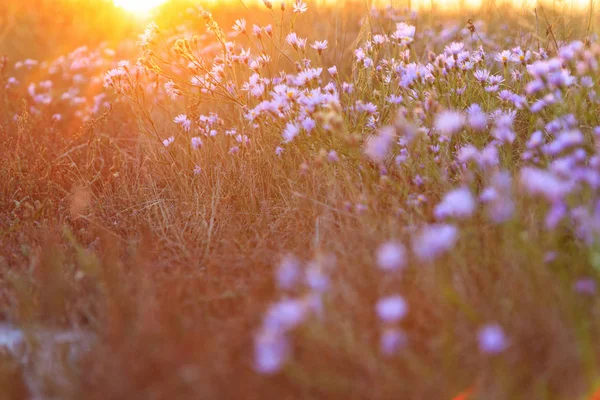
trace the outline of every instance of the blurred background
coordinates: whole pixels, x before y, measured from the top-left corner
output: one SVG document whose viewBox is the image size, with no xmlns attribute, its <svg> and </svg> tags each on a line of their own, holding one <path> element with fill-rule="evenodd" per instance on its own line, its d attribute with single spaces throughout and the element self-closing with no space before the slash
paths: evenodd
<svg viewBox="0 0 600 400">
<path fill-rule="evenodd" d="M 246 8 L 264 7 L 262 0 L 166 0 L 158 7 L 148 10 L 138 6 L 145 1 L 117 0 L 2 0 L 0 4 L 0 54 L 7 55 L 13 60 L 31 58 L 41 60 L 56 57 L 83 45 L 93 47 L 104 41 L 111 47 L 121 44 L 125 38 L 137 37 L 150 18 L 161 26 L 173 24 L 189 11 L 190 6 L 200 6 L 210 11 L 225 24 L 246 12 Z M 501 19 L 503 14 L 510 6 L 512 15 L 516 9 L 530 20 L 535 9 L 542 10 L 545 15 L 559 18 L 565 21 L 572 21 L 575 15 L 585 15 L 590 24 L 598 24 L 598 3 L 593 0 L 550 0 L 541 2 L 533 0 L 327 0 L 312 0 L 310 4 L 327 8 L 343 6 L 344 10 L 356 15 L 374 6 L 381 7 L 390 6 L 424 11 L 429 14 L 441 13 L 452 14 L 465 19 L 471 18 L 475 19 L 495 15 Z M 156 4 L 160 0 L 155 0 L 149 4 Z M 281 1 L 273 1 L 277 7 Z"/>
</svg>

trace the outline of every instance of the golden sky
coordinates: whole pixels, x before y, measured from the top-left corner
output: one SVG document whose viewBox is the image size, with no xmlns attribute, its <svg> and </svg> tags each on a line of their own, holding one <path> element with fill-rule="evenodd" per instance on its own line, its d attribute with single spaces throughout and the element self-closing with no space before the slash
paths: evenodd
<svg viewBox="0 0 600 400">
<path fill-rule="evenodd" d="M 371 3 L 383 6 L 391 4 L 397 7 L 409 7 L 414 10 L 423 9 L 427 9 L 433 7 L 440 9 L 448 10 L 456 8 L 477 8 L 485 4 L 491 4 L 492 1 L 497 5 L 508 3 L 522 7 L 535 8 L 539 0 L 364 0 Z M 581 10 L 589 9 L 590 5 L 594 9 L 598 9 L 598 0 L 543 0 L 542 3 L 549 7 L 554 7 L 560 9 L 577 9 Z M 113 0 L 115 4 L 133 12 L 143 13 L 169 0 Z M 345 0 L 309 0 L 308 4 L 336 4 L 343 3 Z M 232 4 L 239 4 L 241 0 L 203 0 L 198 2 L 210 3 L 219 2 Z M 262 3 L 262 0 L 244 0 L 245 4 L 258 3 Z M 273 0 L 273 5 L 278 5 L 282 0 Z M 289 6 L 294 0 L 285 0 Z"/>
</svg>

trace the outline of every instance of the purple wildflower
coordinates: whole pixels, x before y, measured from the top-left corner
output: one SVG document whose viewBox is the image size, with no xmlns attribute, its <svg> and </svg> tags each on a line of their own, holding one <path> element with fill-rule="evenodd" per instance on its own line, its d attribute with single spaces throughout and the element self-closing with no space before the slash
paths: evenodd
<svg viewBox="0 0 600 400">
<path fill-rule="evenodd" d="M 412 244 L 412 249 L 416 256 L 422 261 L 432 261 L 451 248 L 452 248 L 458 239 L 458 230 L 455 226 L 446 224 L 431 224 L 424 226 L 413 239 Z"/>
<path fill-rule="evenodd" d="M 505 336 L 504 332 L 501 326 L 497 324 L 489 324 L 480 329 L 478 333 L 478 337 L 479 347 L 482 352 L 490 354 L 498 354 L 504 351 L 508 346 L 507 340 Z"/>
<path fill-rule="evenodd" d="M 263 331 L 256 336 L 254 342 L 254 367 L 257 372 L 265 374 L 273 374 L 277 372 L 281 369 L 287 358 L 289 353 L 289 345 L 288 340 L 283 334 L 267 331 Z"/>
<path fill-rule="evenodd" d="M 399 269 L 405 266 L 406 262 L 406 252 L 405 247 L 400 243 L 391 241 L 383 244 L 378 248 L 377 253 L 377 262 L 379 267 L 383 270 L 390 271 Z"/>
<path fill-rule="evenodd" d="M 365 146 L 365 150 L 366 155 L 372 159 L 373 161 L 380 162 L 385 158 L 390 148 L 394 141 L 394 138 L 396 134 L 394 128 L 390 127 L 386 127 L 381 129 L 378 135 L 371 136 L 366 142 Z"/>
<path fill-rule="evenodd" d="M 393 295 L 392 296 L 386 297 L 379 300 L 376 306 L 376 310 L 379 318 L 384 322 L 389 323 L 397 323 L 405 316 L 408 311 L 408 306 L 406 302 L 401 295 Z"/>
<path fill-rule="evenodd" d="M 551 202 L 559 201 L 573 189 L 573 185 L 570 183 L 562 180 L 550 172 L 541 169 L 530 167 L 526 167 L 521 170 L 520 177 L 520 181 L 522 185 L 530 194 L 537 195 L 541 195 Z"/>
<path fill-rule="evenodd" d="M 435 129 L 442 135 L 448 137 L 460 131 L 464 125 L 465 121 L 465 117 L 462 113 L 455 111 L 448 110 L 440 112 L 436 117 L 435 122 Z"/>
<path fill-rule="evenodd" d="M 463 187 L 452 191 L 446 194 L 442 202 L 435 207 L 434 213 L 437 219 L 441 220 L 447 217 L 466 218 L 472 215 L 476 207 L 476 203 L 469 189 Z"/>
<path fill-rule="evenodd" d="M 287 254 L 282 260 L 279 265 L 276 271 L 276 280 L 279 287 L 283 289 L 289 289 L 293 288 L 298 281 L 300 277 L 301 273 L 301 265 L 299 260 L 293 256 Z"/>
<path fill-rule="evenodd" d="M 596 282 L 593 278 L 585 277 L 581 278 L 574 282 L 573 287 L 574 291 L 580 294 L 591 295 L 595 295 L 597 291 L 597 286 Z"/>
<path fill-rule="evenodd" d="M 383 331 L 380 338 L 380 350 L 385 356 L 390 356 L 398 352 L 402 347 L 406 346 L 408 340 L 405 333 L 399 329 L 395 328 L 388 328 Z"/>
</svg>

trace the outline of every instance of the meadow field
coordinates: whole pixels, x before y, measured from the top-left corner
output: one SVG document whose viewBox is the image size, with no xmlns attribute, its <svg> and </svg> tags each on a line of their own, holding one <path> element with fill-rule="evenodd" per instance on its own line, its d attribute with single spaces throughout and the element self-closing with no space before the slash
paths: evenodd
<svg viewBox="0 0 600 400">
<path fill-rule="evenodd" d="M 576 7 L 560 1 L 529 6 L 488 2 L 479 5 L 439 3 L 344 1 L 170 1 L 151 11 L 132 12 L 102 0 L 4 0 L 0 5 L 0 399 L 320 399 L 501 400 L 524 399 L 596 400 L 600 399 L 600 52 L 598 6 L 593 2 Z"/>
</svg>

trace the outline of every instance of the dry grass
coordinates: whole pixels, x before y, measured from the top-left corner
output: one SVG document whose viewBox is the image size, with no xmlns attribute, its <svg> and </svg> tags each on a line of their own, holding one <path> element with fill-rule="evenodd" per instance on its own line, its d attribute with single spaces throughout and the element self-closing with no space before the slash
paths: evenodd
<svg viewBox="0 0 600 400">
<path fill-rule="evenodd" d="M 359 122 L 352 128 L 361 134 L 359 143 L 337 137 L 315 137 L 287 150 L 283 159 L 272 151 L 281 140 L 280 127 L 253 131 L 250 145 L 234 158 L 224 137 L 199 150 L 192 159 L 184 152 L 167 152 L 150 132 L 150 119 L 162 139 L 178 132 L 170 120 L 187 105 L 167 108 L 166 101 L 147 113 L 111 95 L 112 107 L 83 124 L 58 107 L 41 115 L 31 114 L 24 91 L 0 90 L 0 318 L 32 332 L 42 327 L 79 328 L 91 333 L 94 342 L 74 360 L 61 353 L 50 372 L 35 368 L 48 398 L 75 399 L 333 399 L 449 399 L 474 384 L 474 399 L 578 399 L 595 389 L 600 377 L 598 299 L 573 292 L 571 283 L 582 275 L 597 276 L 593 258 L 596 250 L 585 247 L 569 231 L 547 232 L 540 223 L 547 207 L 536 199 L 520 198 L 516 219 L 497 226 L 481 215 L 460 224 L 462 238 L 454 250 L 429 264 L 412 257 L 402 276 L 384 276 L 374 265 L 376 247 L 391 238 L 410 243 L 411 227 L 432 219 L 432 210 L 445 193 L 464 178 L 458 170 L 446 176 L 424 144 L 413 148 L 430 179 L 420 191 L 429 199 L 423 207 L 398 216 L 396 211 L 416 189 L 413 178 L 420 168 L 392 172 L 382 181 L 378 168 L 363 157 L 361 144 L 366 134 Z M 253 370 L 253 336 L 268 305 L 280 296 L 273 280 L 273 269 L 287 252 L 307 261 L 335 255 L 337 261 L 325 299 L 326 317 L 320 321 L 310 321 L 294 332 L 294 357 L 277 376 L 262 376 Z M 312 9 L 296 27 L 299 35 L 329 40 L 331 50 L 322 61 L 324 66 L 337 65 L 341 75 L 353 73 L 352 47 L 364 37 L 366 28 L 358 25 L 365 9 L 338 8 Z M 402 325 L 411 342 L 399 356 L 385 359 L 378 352 L 379 323 L 373 309 L 380 295 L 398 290 L 411 307 Z M 492 38 L 501 37 L 500 19 L 510 25 L 511 38 L 536 29 L 533 15 L 489 7 L 469 16 L 485 20 Z M 0 356 L 0 398 L 26 398 L 26 367 L 9 356 Z M 478 352 L 476 330 L 489 321 L 499 322 L 509 334 L 510 347 L 495 358 Z M 586 15 L 569 20 L 548 16 L 559 41 L 585 36 Z M 119 58 L 135 57 L 128 42 L 137 28 L 124 23 L 113 32 Z M 192 112 L 220 112 L 227 124 L 242 118 L 233 106 L 208 100 Z M 262 21 L 265 15 L 239 8 L 226 15 L 212 12 L 223 28 L 242 15 Z M 33 22 L 20 28 L 53 36 L 62 29 L 50 24 L 40 28 L 33 12 L 26 13 Z M 442 26 L 442 16 L 425 12 L 415 23 L 420 28 Z M 30 57 L 55 57 L 74 44 L 66 40 Z M 203 24 L 192 17 L 164 11 L 160 25 L 188 18 L 203 32 Z M 320 149 L 336 148 L 344 156 L 338 164 L 323 162 Z M 446 15 L 443 24 L 466 27 L 466 15 Z M 23 46 L 12 45 L 4 50 L 19 58 L 29 57 Z M 12 73 L 12 58 L 0 74 L 0 89 Z M 559 257 L 549 264 L 544 261 L 548 249 L 559 249 Z M 364 214 L 347 208 L 348 203 L 368 205 Z M 412 49 L 426 57 L 426 50 L 442 45 L 429 44 Z M 471 102 L 468 98 L 445 106 L 464 107 Z M 60 123 L 51 120 L 54 111 L 66 114 Z M 357 96 L 370 96 L 374 88 L 364 87 Z M 539 38 L 550 49 L 553 39 L 550 35 Z M 192 174 L 194 165 L 200 165 L 202 174 Z M 532 121 L 524 121 L 523 131 L 528 131 Z M 103 90 L 90 84 L 90 92 Z"/>
</svg>

